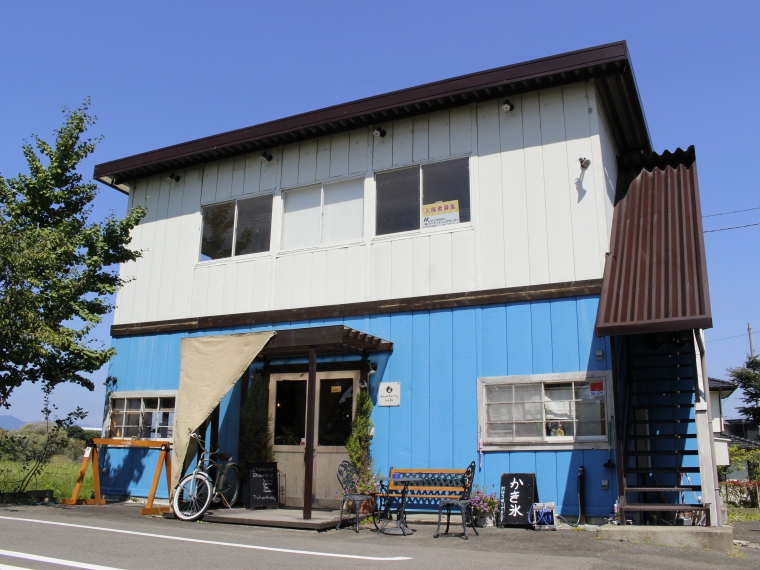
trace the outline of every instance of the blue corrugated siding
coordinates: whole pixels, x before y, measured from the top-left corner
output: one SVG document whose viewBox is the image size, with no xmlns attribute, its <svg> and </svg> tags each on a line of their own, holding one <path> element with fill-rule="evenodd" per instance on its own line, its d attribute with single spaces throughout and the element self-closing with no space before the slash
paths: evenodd
<svg viewBox="0 0 760 570">
<path fill-rule="evenodd" d="M 196 336 L 334 324 L 343 324 L 395 342 L 393 354 L 372 355 L 379 367 L 369 389 L 374 399 L 379 381 L 396 381 L 402 384 L 401 407 L 375 408 L 372 416 L 376 426 L 372 450 L 377 469 L 386 472 L 391 467 L 463 468 L 471 461 L 477 461 L 477 377 L 610 369 L 608 344 L 592 334 L 599 298 L 594 296 L 485 306 L 251 326 L 191 333 Z M 484 454 L 482 469 L 478 469 L 477 482 L 488 487 L 497 485 L 502 471 L 537 472 L 540 499 L 558 502 L 561 513 L 577 514 L 576 475 L 581 464 L 586 468 L 588 513 L 591 517 L 608 515 L 615 499 L 614 472 L 601 468 L 607 457 L 607 450 L 553 451 L 491 452 Z M 117 378 L 117 390 L 177 389 L 179 380 L 179 344 L 185 333 L 114 339 L 117 355 L 111 363 L 110 373 Z M 108 451 L 109 475 L 103 480 L 104 492 L 147 495 L 155 463 L 155 452 L 137 454 L 123 450 Z M 241 388 L 238 384 L 221 402 L 219 446 L 234 453 L 237 449 L 238 415 Z M 358 357 L 340 355 L 319 360 L 346 360 Z M 611 489 L 601 491 L 601 478 L 610 480 Z M 596 350 L 604 350 L 604 360 L 596 360 Z M 163 485 L 158 496 L 168 495 Z M 287 362 L 301 362 L 305 359 L 291 359 Z"/>
</svg>

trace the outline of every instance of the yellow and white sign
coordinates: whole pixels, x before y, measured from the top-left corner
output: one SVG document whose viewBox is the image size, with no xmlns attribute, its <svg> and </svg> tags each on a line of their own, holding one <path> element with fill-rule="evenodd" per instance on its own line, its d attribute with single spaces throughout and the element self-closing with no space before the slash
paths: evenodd
<svg viewBox="0 0 760 570">
<path fill-rule="evenodd" d="M 431 204 L 426 204 L 421 207 L 422 223 L 422 228 L 429 228 L 460 223 L 460 217 L 458 200 L 452 200 L 450 201 L 442 201 Z"/>
</svg>

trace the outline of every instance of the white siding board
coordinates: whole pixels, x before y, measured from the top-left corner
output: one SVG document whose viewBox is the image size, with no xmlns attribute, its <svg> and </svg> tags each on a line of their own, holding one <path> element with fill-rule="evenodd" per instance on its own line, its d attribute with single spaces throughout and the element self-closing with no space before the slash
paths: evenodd
<svg viewBox="0 0 760 570">
<path fill-rule="evenodd" d="M 365 129 L 358 129 L 350 132 L 349 143 L 350 143 L 349 152 L 349 173 L 363 173 L 367 172 L 367 160 L 368 144 L 367 137 L 368 135 L 366 127 Z"/>
<path fill-rule="evenodd" d="M 391 298 L 400 298 L 411 297 L 413 294 L 413 239 L 404 239 L 392 241 L 391 264 Z"/>
<path fill-rule="evenodd" d="M 162 274 L 164 270 L 164 253 L 166 242 L 166 228 L 172 181 L 165 177 L 161 177 L 158 193 L 158 201 L 154 219 L 152 223 L 154 227 L 153 244 L 150 255 L 148 282 L 147 301 L 145 309 L 145 316 L 150 320 L 155 320 L 158 312 L 159 298 L 161 288 Z"/>
<path fill-rule="evenodd" d="M 202 167 L 194 167 L 185 171 L 182 199 L 182 212 L 179 230 L 179 248 L 177 256 L 176 274 L 172 302 L 172 318 L 184 318 L 189 315 L 191 307 L 191 296 L 193 288 L 194 269 L 199 257 L 201 224 L 200 203 L 202 176 Z"/>
<path fill-rule="evenodd" d="M 132 261 L 121 265 L 120 274 L 125 283 L 119 289 L 119 296 L 117 300 L 117 306 L 114 317 L 114 324 L 119 324 L 133 322 L 132 317 L 136 285 L 137 261 Z M 132 192 L 131 200 L 132 207 L 145 204 L 145 200 L 147 188 L 147 179 L 137 181 Z M 141 237 L 144 227 L 142 222 L 131 231 L 131 242 L 128 247 L 135 252 L 141 250 Z"/>
<path fill-rule="evenodd" d="M 417 297 L 430 295 L 430 261 L 429 236 L 420 236 L 413 239 L 413 287 L 412 296 Z"/>
<path fill-rule="evenodd" d="M 396 166 L 406 165 L 411 163 L 413 159 L 413 119 L 404 119 L 393 123 L 393 164 Z"/>
<path fill-rule="evenodd" d="M 334 177 L 348 174 L 349 170 L 349 132 L 344 132 L 332 136 L 330 163 L 330 176 Z"/>
<path fill-rule="evenodd" d="M 471 152 L 472 148 L 471 121 L 470 105 L 465 105 L 450 109 L 450 150 L 451 154 L 462 154 Z"/>
<path fill-rule="evenodd" d="M 274 308 L 278 309 L 292 308 L 293 265 L 293 255 L 287 255 L 276 259 L 275 270 Z"/>
<path fill-rule="evenodd" d="M 372 244 L 371 254 L 372 258 L 370 283 L 372 299 L 386 299 L 390 298 L 391 286 L 392 255 L 392 245 L 390 241 L 383 241 Z"/>
<path fill-rule="evenodd" d="M 433 113 L 429 115 L 429 157 L 432 158 L 447 156 L 451 154 L 450 147 L 449 116 L 449 110 Z"/>
<path fill-rule="evenodd" d="M 312 253 L 311 264 L 311 278 L 310 301 L 310 306 L 321 306 L 325 304 L 326 261 L 326 251 L 316 251 Z"/>
<path fill-rule="evenodd" d="M 541 91 L 539 97 L 540 105 L 546 211 L 550 277 L 551 282 L 574 281 L 572 216 L 570 204 L 569 172 L 567 166 L 567 150 L 562 91 L 561 86 Z"/>
<path fill-rule="evenodd" d="M 276 148 L 270 151 L 273 156 L 273 160 L 261 163 L 260 184 L 260 192 L 270 191 L 276 189 L 280 160 L 279 152 Z"/>
<path fill-rule="evenodd" d="M 413 161 L 418 161 L 427 160 L 429 157 L 428 147 L 429 149 L 428 130 L 429 120 L 427 114 L 413 118 Z"/>
<path fill-rule="evenodd" d="M 171 183 L 165 232 L 161 279 L 159 293 L 158 309 L 156 315 L 156 320 L 167 320 L 172 318 L 173 300 L 176 282 L 178 278 L 177 265 L 180 254 L 180 241 L 182 206 L 186 176 L 184 171 L 179 173 L 180 181 Z"/>
<path fill-rule="evenodd" d="M 330 177 L 331 145 L 331 137 L 328 136 L 318 139 L 317 146 L 316 177 L 317 180 L 323 180 Z"/>
<path fill-rule="evenodd" d="M 510 113 L 500 112 L 501 166 L 503 195 L 502 212 L 504 224 L 506 287 L 524 286 L 530 283 L 529 237 L 525 169 L 525 154 L 523 146 L 523 124 L 521 98 L 518 96 L 511 99 L 515 107 Z"/>
<path fill-rule="evenodd" d="M 373 136 L 373 170 L 377 171 L 391 167 L 393 163 L 392 153 L 393 149 L 393 122 L 382 125 L 386 132 L 386 137 Z"/>
<path fill-rule="evenodd" d="M 246 162 L 243 193 L 246 194 L 258 194 L 260 187 L 260 183 L 262 163 L 259 153 L 251 153 L 246 156 Z"/>
<path fill-rule="evenodd" d="M 345 272 L 345 289 L 344 302 L 348 303 L 365 301 L 365 277 L 366 273 L 365 264 L 367 246 L 362 245 L 350 247 L 346 249 Z"/>
<path fill-rule="evenodd" d="M 241 155 L 234 158 L 233 166 L 232 181 L 231 196 L 234 197 L 240 196 L 244 193 L 244 189 L 246 169 L 246 155 Z"/>
<path fill-rule="evenodd" d="M 141 236 L 140 248 L 143 256 L 137 260 L 136 285 L 132 317 L 133 322 L 143 322 L 147 320 L 147 307 L 150 293 L 151 267 L 154 256 L 155 237 L 159 206 L 161 176 L 155 176 L 148 179 L 148 184 L 146 192 L 146 215 L 142 222 L 144 226 Z"/>
<path fill-rule="evenodd" d="M 206 300 L 206 307 L 205 316 L 210 316 L 223 314 L 223 303 L 225 274 L 227 265 L 223 264 L 211 265 L 209 268 L 209 276 Z"/>
<path fill-rule="evenodd" d="M 521 98 L 522 111 L 524 158 L 528 236 L 530 280 L 530 284 L 549 283 L 549 264 L 546 210 L 546 201 L 544 188 L 543 151 L 541 144 L 541 121 L 538 92 L 523 94 Z"/>
<path fill-rule="evenodd" d="M 452 234 L 448 233 L 440 233 L 438 234 L 432 234 L 430 238 L 430 294 L 432 295 L 448 293 L 452 292 Z"/>
<path fill-rule="evenodd" d="M 219 162 L 219 167 L 215 200 L 216 202 L 227 200 L 232 196 L 232 184 L 233 176 L 234 158 L 228 158 Z"/>
<path fill-rule="evenodd" d="M 325 304 L 330 305 L 344 303 L 345 293 L 346 271 L 346 248 L 326 250 L 326 257 Z"/>
<path fill-rule="evenodd" d="M 192 284 L 190 316 L 198 317 L 206 315 L 206 303 L 208 292 L 210 267 L 199 267 L 195 269 Z"/>
<path fill-rule="evenodd" d="M 298 165 L 298 183 L 302 184 L 314 182 L 316 178 L 317 148 L 317 140 L 314 139 L 305 141 L 300 144 L 300 155 Z"/>
<path fill-rule="evenodd" d="M 273 263 L 271 258 L 255 259 L 254 266 L 253 283 L 251 293 L 251 311 L 262 311 L 270 309 L 270 284 L 272 268 Z"/>
<path fill-rule="evenodd" d="M 221 303 L 222 305 L 220 314 L 231 314 L 235 312 L 238 272 L 239 263 L 229 263 L 224 266 L 224 280 L 221 292 L 222 296 Z"/>
<path fill-rule="evenodd" d="M 312 252 L 298 254 L 293 256 L 293 269 L 291 307 L 306 307 L 310 305 L 311 273 L 311 264 Z"/>
<path fill-rule="evenodd" d="M 216 190 L 219 166 L 219 162 L 212 162 L 204 165 L 201 198 L 201 203 L 205 204 L 216 201 Z"/>
<path fill-rule="evenodd" d="M 281 183 L 281 187 L 290 187 L 295 186 L 298 184 L 300 145 L 297 143 L 284 146 L 283 153 Z"/>
<path fill-rule="evenodd" d="M 237 272 L 235 280 L 235 300 L 233 312 L 237 313 L 246 313 L 252 311 L 252 292 L 254 280 L 255 260 L 237 263 Z"/>
<path fill-rule="evenodd" d="M 502 210 L 501 168 L 498 100 L 478 104 L 478 165 L 479 211 L 481 247 L 479 254 L 482 277 L 482 287 L 486 289 L 505 287 L 505 266 L 504 233 Z M 433 291 L 432 270 L 431 270 L 431 295 Z M 431 243 L 431 259 L 433 254 Z"/>
<path fill-rule="evenodd" d="M 452 292 L 458 292 L 471 291 L 476 289 L 475 276 L 475 248 L 474 231 L 460 231 L 451 234 L 451 255 L 450 253 L 452 272 Z"/>
</svg>

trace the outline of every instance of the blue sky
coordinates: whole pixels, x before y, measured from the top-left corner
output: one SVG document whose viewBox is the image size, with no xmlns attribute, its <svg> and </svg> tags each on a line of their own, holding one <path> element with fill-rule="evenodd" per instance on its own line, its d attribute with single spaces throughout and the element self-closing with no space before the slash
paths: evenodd
<svg viewBox="0 0 760 570">
<path fill-rule="evenodd" d="M 627 41 L 656 152 L 696 145 L 703 212 L 711 214 L 760 206 L 760 187 L 755 175 L 760 117 L 754 99 L 760 91 L 760 36 L 757 32 L 760 4 L 756 2 L 419 2 L 192 2 L 65 2 L 3 3 L 0 7 L 0 67 L 4 84 L 0 96 L 0 174 L 12 176 L 26 168 L 19 147 L 32 133 L 48 138 L 61 121 L 62 106 L 76 107 L 89 95 L 99 121 L 91 133 L 106 137 L 81 170 L 89 177 L 95 164 L 179 142 L 414 85 L 623 39 Z M 705 235 L 714 325 L 707 333 L 710 376 L 725 377 L 725 367 L 742 364 L 748 349 L 746 326 L 751 321 L 760 330 L 758 301 L 760 228 L 756 227 Z M 64 413 L 79 404 L 92 413 L 86 423 L 98 424 L 103 403 L 105 370 L 95 375 L 97 390 L 92 394 L 77 386 L 57 388 L 53 399 Z M 22 419 L 38 419 L 42 401 L 38 387 L 26 387 L 13 394 L 10 413 Z M 126 198 L 103 186 L 92 215 L 125 214 Z M 760 222 L 760 210 L 705 219 L 705 230 Z M 96 332 L 107 344 L 110 318 Z"/>
</svg>

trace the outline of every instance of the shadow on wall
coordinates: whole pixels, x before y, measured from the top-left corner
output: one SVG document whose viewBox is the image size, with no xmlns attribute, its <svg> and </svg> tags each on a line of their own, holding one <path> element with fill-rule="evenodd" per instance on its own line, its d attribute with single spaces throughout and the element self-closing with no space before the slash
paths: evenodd
<svg viewBox="0 0 760 570">
<path fill-rule="evenodd" d="M 372 400 L 373 406 L 377 406 L 377 399 L 380 382 L 384 381 L 384 376 L 391 354 L 390 352 L 379 352 L 368 360 L 377 366 L 375 374 L 370 377 L 369 388 L 370 399 Z"/>
<path fill-rule="evenodd" d="M 148 497 L 159 452 L 153 449 L 121 448 L 109 448 L 100 455 L 101 483 L 101 492 L 105 494 L 120 495 L 139 496 Z M 168 491 L 165 478 L 165 472 L 162 471 L 162 475 L 155 498 L 168 498 Z"/>
</svg>

